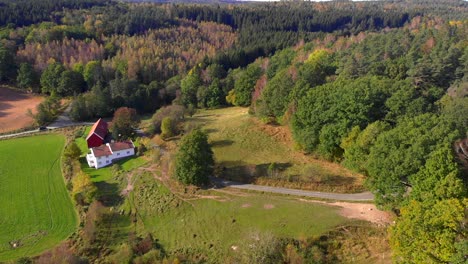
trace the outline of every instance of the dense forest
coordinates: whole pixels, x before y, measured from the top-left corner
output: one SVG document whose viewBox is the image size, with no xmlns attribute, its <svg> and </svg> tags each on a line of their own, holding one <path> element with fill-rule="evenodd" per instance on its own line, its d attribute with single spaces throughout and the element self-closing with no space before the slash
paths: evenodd
<svg viewBox="0 0 468 264">
<path fill-rule="evenodd" d="M 161 107 L 174 103 L 188 108 L 214 108 L 231 105 L 249 107 L 250 113 L 267 123 L 289 126 L 298 148 L 305 152 L 343 165 L 366 176 L 367 186 L 376 196 L 376 203 L 382 208 L 394 211 L 398 218 L 389 232 L 396 263 L 466 263 L 468 248 L 468 176 L 468 163 L 459 143 L 468 137 L 468 2 L 452 0 L 434 1 L 331 2 L 321 3 L 184 4 L 123 3 L 97 0 L 70 0 L 18 1 L 0 0 L 0 82 L 15 85 L 22 89 L 46 95 L 72 98 L 72 117 L 77 120 L 111 116 L 115 109 L 124 106 L 135 108 L 140 114 L 153 113 Z"/>
</svg>

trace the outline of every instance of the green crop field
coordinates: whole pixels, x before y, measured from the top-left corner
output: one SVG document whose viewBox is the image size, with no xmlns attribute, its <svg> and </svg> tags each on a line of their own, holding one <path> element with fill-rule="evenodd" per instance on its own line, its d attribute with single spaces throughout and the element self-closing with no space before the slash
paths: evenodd
<svg viewBox="0 0 468 264">
<path fill-rule="evenodd" d="M 55 134 L 44 135 L 0 141 L 0 262 L 25 256 L 36 255 L 47 249 L 51 248 L 69 236 L 77 227 L 77 216 L 61 175 L 60 164 L 60 157 L 65 141 L 63 136 Z M 17 247 L 12 247 L 15 242 Z"/>
</svg>

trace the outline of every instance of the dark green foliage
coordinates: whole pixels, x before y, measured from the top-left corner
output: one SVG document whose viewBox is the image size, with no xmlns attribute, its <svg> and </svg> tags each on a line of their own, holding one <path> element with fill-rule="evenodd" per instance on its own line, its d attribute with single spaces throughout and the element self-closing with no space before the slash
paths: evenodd
<svg viewBox="0 0 468 264">
<path fill-rule="evenodd" d="M 369 175 L 368 182 L 371 189 L 376 195 L 376 200 L 377 204 L 389 207 L 393 206 L 396 207 L 403 201 L 406 187 L 414 185 L 411 175 L 416 174 L 424 165 L 432 152 L 451 142 L 461 135 L 436 115 L 426 114 L 412 118 L 408 118 L 400 122 L 394 129 L 384 132 L 378 137 L 370 151 L 367 168 Z"/>
<path fill-rule="evenodd" d="M 277 73 L 279 71 L 283 69 L 288 67 L 291 63 L 293 59 L 296 54 L 291 48 L 288 48 L 275 53 L 275 55 L 271 57 L 269 62 L 267 71 L 266 72 L 268 79 L 272 79 Z"/>
<path fill-rule="evenodd" d="M 262 69 L 258 65 L 254 64 L 250 64 L 245 70 L 241 72 L 238 78 L 235 82 L 234 89 L 235 99 L 234 104 L 238 106 L 249 106 L 251 102 L 252 94 L 255 85 L 257 80 L 258 80 L 262 73 Z"/>
<path fill-rule="evenodd" d="M 297 108 L 292 120 L 292 124 L 293 134 L 297 142 L 307 151 L 314 151 L 318 150 L 320 154 L 329 159 L 340 158 L 343 151 L 340 146 L 342 140 L 354 126 L 365 127 L 370 123 L 383 117 L 385 110 L 382 106 L 386 98 L 386 92 L 390 85 L 390 81 L 373 77 L 367 77 L 351 81 L 339 81 L 318 87 L 309 91 L 306 96 L 299 100 Z"/>
<path fill-rule="evenodd" d="M 69 113 L 69 115 L 73 120 L 77 121 L 81 121 L 86 120 L 90 118 L 90 115 L 86 104 L 86 100 L 84 96 L 80 95 L 74 99 L 71 104 L 71 109 Z"/>
<path fill-rule="evenodd" d="M 11 81 L 15 79 L 16 71 L 16 65 L 15 61 L 14 52 L 9 49 L 5 48 L 1 45 L 0 46 L 0 82 L 9 81 Z"/>
<path fill-rule="evenodd" d="M 367 162 L 371 147 L 374 145 L 377 138 L 381 133 L 390 129 L 391 128 L 389 124 L 381 121 L 376 121 L 376 122 L 369 124 L 362 132 L 359 126 L 354 126 L 347 136 L 342 141 L 340 146 L 344 151 L 343 159 L 344 158 L 343 164 L 347 167 L 355 171 L 363 173 L 366 172 Z"/>
<path fill-rule="evenodd" d="M 329 75 L 333 74 L 335 72 L 335 68 L 332 64 L 330 53 L 325 50 L 318 49 L 311 53 L 308 58 L 299 70 L 299 79 L 302 80 L 311 87 L 314 87 L 325 83 L 325 78 Z"/>
<path fill-rule="evenodd" d="M 396 121 L 397 118 L 401 118 L 406 116 L 412 117 L 431 111 L 431 102 L 426 97 L 421 94 L 421 90 L 414 85 L 408 81 L 404 82 L 399 82 L 394 85 L 394 91 L 391 96 L 385 103 L 387 107 L 389 112 L 386 117 L 387 120 L 391 120 Z"/>
<path fill-rule="evenodd" d="M 261 100 L 260 104 L 265 104 L 263 112 L 263 116 L 281 117 L 284 113 L 289 103 L 289 95 L 294 86 L 294 83 L 287 69 L 284 69 L 274 76 L 267 84 L 265 88 L 262 93 Z"/>
<path fill-rule="evenodd" d="M 84 91 L 85 83 L 82 74 L 74 71 L 68 70 L 64 70 L 61 74 L 59 85 L 56 89 L 58 95 L 64 96 L 68 96 L 75 95 L 82 93 Z"/>
<path fill-rule="evenodd" d="M 33 117 L 34 120 L 37 125 L 42 126 L 46 125 L 54 121 L 58 114 L 61 107 L 61 103 L 59 98 L 53 95 L 52 95 L 42 102 L 36 107 L 36 114 L 32 114 L 32 113 L 29 108 L 28 110 L 28 114 Z"/>
<path fill-rule="evenodd" d="M 209 183 L 209 178 L 213 173 L 214 160 L 213 159 L 213 153 L 209 144 L 207 134 L 197 129 L 185 136 L 182 140 L 176 157 L 175 174 L 178 180 L 185 184 L 191 184 L 199 186 Z"/>
<path fill-rule="evenodd" d="M 39 80 L 37 75 L 33 68 L 30 64 L 26 63 L 22 63 L 19 68 L 18 70 L 17 79 L 16 79 L 18 87 L 22 88 L 23 89 L 29 89 L 35 92 L 38 92 Z"/>
<path fill-rule="evenodd" d="M 409 179 L 413 187 L 410 194 L 412 199 L 422 202 L 436 201 L 445 199 L 466 197 L 467 193 L 467 188 L 462 179 L 462 173 L 458 163 L 455 160 L 451 146 L 447 144 L 446 146 L 441 146 L 430 154 L 426 161 L 424 166 L 415 174 L 411 175 Z"/>
<path fill-rule="evenodd" d="M 199 67 L 196 67 L 191 70 L 185 78 L 181 80 L 181 98 L 182 102 L 185 106 L 192 105 L 197 105 L 197 92 L 202 84 L 202 81 L 200 75 L 200 71 L 201 71 Z"/>
<path fill-rule="evenodd" d="M 60 85 L 61 81 L 62 74 L 65 70 L 64 66 L 62 64 L 54 62 L 54 63 L 49 64 L 42 74 L 40 79 L 41 89 L 42 93 L 49 93 L 47 94 L 57 93 L 57 90 Z"/>
<path fill-rule="evenodd" d="M 211 108 L 215 108 L 225 104 L 225 95 L 222 90 L 219 79 L 215 78 L 212 82 L 208 87 L 207 89 L 206 100 L 206 107 Z"/>
</svg>

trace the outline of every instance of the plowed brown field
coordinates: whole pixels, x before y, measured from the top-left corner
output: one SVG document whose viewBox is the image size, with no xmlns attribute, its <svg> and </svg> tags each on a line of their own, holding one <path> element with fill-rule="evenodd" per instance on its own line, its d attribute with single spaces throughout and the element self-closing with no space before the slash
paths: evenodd
<svg viewBox="0 0 468 264">
<path fill-rule="evenodd" d="M 27 109 L 35 110 L 36 106 L 44 99 L 42 97 L 35 95 L 24 93 L 0 86 L 0 133 L 3 133 L 20 129 L 28 126 L 32 124 L 33 119 L 27 115 Z"/>
</svg>

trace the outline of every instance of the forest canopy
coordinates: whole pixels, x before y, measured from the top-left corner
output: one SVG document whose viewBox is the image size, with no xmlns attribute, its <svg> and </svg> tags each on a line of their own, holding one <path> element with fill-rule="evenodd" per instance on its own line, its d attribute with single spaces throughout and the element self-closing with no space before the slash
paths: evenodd
<svg viewBox="0 0 468 264">
<path fill-rule="evenodd" d="M 185 114 L 194 112 L 196 108 L 215 108 L 233 105 L 249 108 L 250 114 L 267 123 L 286 126 L 291 130 L 297 148 L 305 153 L 338 163 L 366 177 L 366 187 L 375 194 L 375 202 L 381 208 L 394 211 L 399 218 L 389 232 L 397 263 L 462 263 L 466 257 L 468 231 L 466 227 L 467 211 L 468 162 L 462 147 L 468 135 L 468 2 L 455 0 L 382 1 L 362 2 L 345 1 L 311 2 L 185 4 L 179 3 L 134 3 L 100 0 L 0 0 L 0 82 L 49 97 L 42 109 L 66 96 L 71 99 L 70 117 L 78 121 L 112 116 L 115 110 L 132 108 L 132 114 L 153 114 L 152 132 L 163 130 L 167 137 L 173 136 L 169 128 L 182 121 Z M 39 114 L 46 124 L 57 113 L 45 115 Z"/>
</svg>

